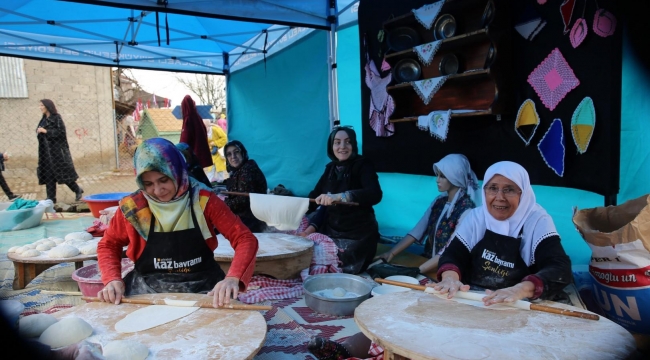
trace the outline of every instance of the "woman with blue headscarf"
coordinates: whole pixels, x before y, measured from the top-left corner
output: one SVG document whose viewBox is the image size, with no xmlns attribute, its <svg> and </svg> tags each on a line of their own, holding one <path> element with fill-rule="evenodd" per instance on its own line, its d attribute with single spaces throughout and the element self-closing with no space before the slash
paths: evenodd
<svg viewBox="0 0 650 360">
<path fill-rule="evenodd" d="M 258 244 L 256 238 L 246 227 L 210 189 L 188 175 L 187 165 L 181 152 L 169 140 L 154 138 L 145 141 L 137 148 L 134 157 L 136 180 L 139 190 L 123 198 L 103 237 L 98 246 L 98 261 L 105 287 L 97 294 L 100 299 L 107 302 L 119 303 L 123 295 L 170 292 L 207 293 L 214 296 L 213 305 L 217 307 L 229 303 L 230 298 L 236 298 L 239 291 L 244 291 L 252 276 Z M 214 259 L 213 251 L 218 246 L 214 228 L 227 238 L 236 251 L 231 266 L 226 275 Z M 126 254 L 135 264 L 135 269 L 122 280 L 121 273 L 121 254 L 124 246 L 128 246 Z"/>
</svg>

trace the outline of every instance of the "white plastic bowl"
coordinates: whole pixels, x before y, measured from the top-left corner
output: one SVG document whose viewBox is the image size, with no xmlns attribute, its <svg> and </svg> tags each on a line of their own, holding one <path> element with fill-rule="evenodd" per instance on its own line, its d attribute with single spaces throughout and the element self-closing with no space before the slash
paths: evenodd
<svg viewBox="0 0 650 360">
<path fill-rule="evenodd" d="M 46 206 L 40 206 L 32 208 L 6 211 L 6 209 L 13 203 L 9 202 L 0 202 L 0 231 L 11 231 L 27 229 L 40 225 L 44 213 L 47 208 Z"/>
<path fill-rule="evenodd" d="M 384 285 L 374 287 L 371 293 L 372 297 L 390 293 L 399 292 L 409 291 L 412 289 L 407 288 L 389 285 L 384 284 Z"/>
</svg>

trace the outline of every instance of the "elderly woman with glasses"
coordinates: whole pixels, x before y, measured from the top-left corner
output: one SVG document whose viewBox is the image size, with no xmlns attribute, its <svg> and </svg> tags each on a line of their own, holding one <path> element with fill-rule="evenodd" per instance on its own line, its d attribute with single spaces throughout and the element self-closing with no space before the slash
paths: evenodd
<svg viewBox="0 0 650 360">
<path fill-rule="evenodd" d="M 346 273 L 357 274 L 366 270 L 375 255 L 379 238 L 378 226 L 373 208 L 382 199 L 382 192 L 374 166 L 368 159 L 358 154 L 358 148 L 355 130 L 350 127 L 335 127 L 330 134 L 327 146 L 327 154 L 331 161 L 326 167 L 314 189 L 310 192 L 309 197 L 315 199 L 314 207 L 318 206 L 315 213 L 311 218 L 310 225 L 300 236 L 306 236 L 317 231 L 332 238 L 339 250 L 338 257 L 342 264 L 342 270 Z M 359 206 L 336 205 L 336 202 L 356 202 Z"/>
<path fill-rule="evenodd" d="M 572 281 L 571 263 L 562 246 L 552 219 L 542 207 L 538 205 L 526 170 L 515 162 L 502 161 L 489 167 L 484 177 L 483 205 L 471 210 L 463 220 L 439 261 L 438 283 L 428 285 L 452 298 L 458 291 L 468 291 L 471 285 L 486 289 L 486 295 L 482 300 L 486 306 L 503 302 L 512 302 L 522 299 L 552 298 Z"/>
</svg>

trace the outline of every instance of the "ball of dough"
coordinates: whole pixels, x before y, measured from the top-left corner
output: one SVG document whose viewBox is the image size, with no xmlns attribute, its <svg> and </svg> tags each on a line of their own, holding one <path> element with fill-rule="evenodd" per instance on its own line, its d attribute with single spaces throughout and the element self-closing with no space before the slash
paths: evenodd
<svg viewBox="0 0 650 360">
<path fill-rule="evenodd" d="M 18 330 L 19 334 L 23 337 L 29 338 L 38 337 L 50 326 L 58 321 L 56 318 L 51 315 L 42 313 L 23 317 L 19 321 L 19 325 Z"/>
<path fill-rule="evenodd" d="M 62 243 L 66 240 L 65 239 L 58 237 L 49 237 L 48 239 L 52 241 L 56 244 L 57 244 L 57 245 Z"/>
<path fill-rule="evenodd" d="M 336 287 L 338 288 L 333 289 L 332 294 L 335 297 L 343 297 L 346 295 L 347 291 L 344 289 L 340 287 Z"/>
<path fill-rule="evenodd" d="M 51 247 L 49 248 L 55 247 L 57 245 L 54 241 L 50 240 L 47 240 L 47 239 L 42 242 L 41 241 L 41 245 L 47 245 Z"/>
<path fill-rule="evenodd" d="M 47 251 L 51 249 L 51 246 L 47 244 L 43 243 L 40 243 L 36 248 L 36 250 L 43 251 Z"/>
<path fill-rule="evenodd" d="M 108 360 L 120 360 L 124 359 L 135 360 L 143 360 L 147 358 L 150 350 L 144 345 L 138 342 L 130 340 L 116 340 L 108 343 L 102 349 L 104 357 Z"/>
<path fill-rule="evenodd" d="M 70 233 L 65 236 L 65 240 L 80 240 L 85 241 L 93 239 L 93 236 L 89 233 L 85 231 L 80 231 L 82 232 L 74 232 Z"/>
<path fill-rule="evenodd" d="M 22 255 L 20 256 L 27 257 L 35 257 L 40 255 L 42 253 L 38 250 L 34 249 L 29 249 L 20 254 Z"/>
<path fill-rule="evenodd" d="M 10 248 L 9 248 L 7 252 L 10 253 L 15 253 L 17 249 L 18 249 L 22 246 L 14 246 Z"/>
<path fill-rule="evenodd" d="M 21 254 L 25 251 L 30 249 L 24 246 L 22 246 L 20 247 L 14 251 L 17 254 Z"/>
<path fill-rule="evenodd" d="M 51 258 L 66 258 L 73 257 L 79 254 L 79 249 L 73 246 L 62 244 L 50 250 L 48 256 Z"/>
<path fill-rule="evenodd" d="M 77 317 L 71 317 L 62 319 L 49 327 L 41 334 L 39 341 L 53 348 L 58 348 L 74 344 L 90 336 L 93 331 L 92 327 L 82 319 Z"/>
<path fill-rule="evenodd" d="M 24 245 L 25 248 L 30 249 L 35 249 L 37 245 L 38 244 L 33 243 L 31 244 Z"/>
<path fill-rule="evenodd" d="M 97 254 L 97 244 L 89 244 L 87 245 L 86 245 L 78 247 L 79 250 L 81 254 L 86 255 L 92 255 Z"/>
</svg>

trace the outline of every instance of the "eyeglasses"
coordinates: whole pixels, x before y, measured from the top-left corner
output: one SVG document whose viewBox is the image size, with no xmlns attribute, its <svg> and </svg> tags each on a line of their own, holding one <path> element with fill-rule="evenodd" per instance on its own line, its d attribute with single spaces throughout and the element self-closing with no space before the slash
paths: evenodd
<svg viewBox="0 0 650 360">
<path fill-rule="evenodd" d="M 502 189 L 500 189 L 496 186 L 491 186 L 487 187 L 484 187 L 484 191 L 489 195 L 493 196 L 497 196 L 500 191 L 502 193 L 504 197 L 510 198 L 518 196 L 522 191 L 516 189 L 511 187 L 505 187 Z"/>
</svg>

